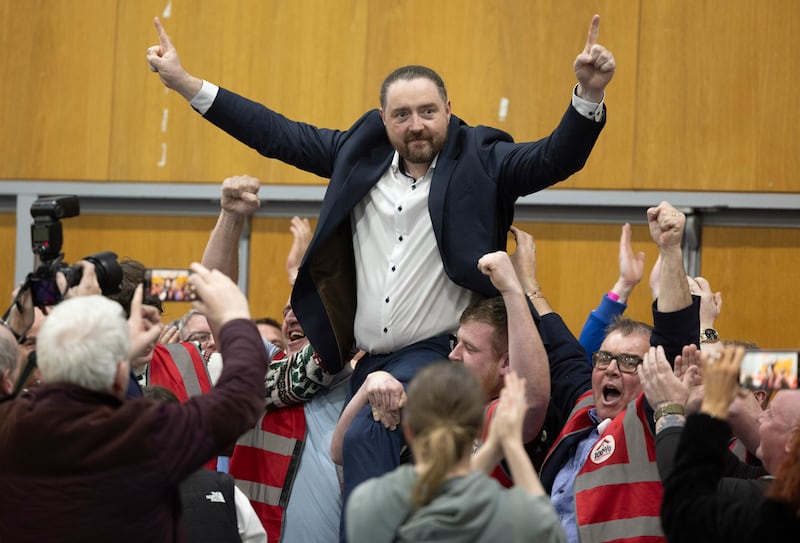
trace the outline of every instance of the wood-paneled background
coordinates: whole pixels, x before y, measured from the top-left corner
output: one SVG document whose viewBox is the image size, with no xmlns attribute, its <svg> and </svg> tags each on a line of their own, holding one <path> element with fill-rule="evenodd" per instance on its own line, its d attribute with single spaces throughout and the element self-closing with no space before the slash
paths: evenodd
<svg viewBox="0 0 800 543">
<path fill-rule="evenodd" d="M 446 82 L 455 113 L 470 123 L 498 126 L 521 140 L 537 139 L 551 131 L 567 106 L 574 79 L 571 62 L 583 46 L 592 13 L 601 13 L 601 42 L 614 52 L 619 66 L 607 96 L 608 124 L 584 170 L 561 185 L 560 189 L 671 190 L 800 193 L 796 127 L 800 125 L 800 108 L 794 107 L 793 92 L 800 80 L 792 52 L 800 47 L 800 3 L 793 0 L 712 2 L 691 0 L 559 0 L 171 0 L 0 0 L 0 120 L 0 180 L 121 182 L 216 183 L 231 175 L 249 173 L 267 184 L 325 184 L 322 180 L 256 154 L 201 119 L 176 93 L 167 92 L 145 63 L 145 49 L 158 41 L 151 19 L 160 15 L 188 71 L 264 103 L 290 117 L 331 128 L 345 128 L 368 108 L 376 107 L 379 84 L 392 67 L 419 62 L 438 70 Z M 794 318 L 800 234 L 796 230 L 713 227 L 703 231 L 702 273 L 724 297 L 724 312 L 718 324 L 723 336 L 754 340 L 766 347 L 800 347 Z M 619 225 L 523 224 L 537 239 L 542 279 L 553 302 L 577 334 L 586 314 L 615 281 Z M 63 223 L 68 261 L 107 248 L 156 266 L 183 266 L 199 258 L 214 218 L 85 215 Z M 289 292 L 283 263 L 291 241 L 287 219 L 257 218 L 253 223 L 250 286 L 253 313 L 279 316 Z M 15 218 L 0 214 L 0 247 L 5 255 L 14 255 Z M 644 283 L 633 296 L 631 315 L 648 320 L 649 293 Z M 634 243 L 653 263 L 655 252 L 644 226 L 634 227 Z M 0 261 L 0 290 L 12 290 L 13 262 Z M 497 119 L 501 97 L 509 100 L 507 119 Z"/>
</svg>

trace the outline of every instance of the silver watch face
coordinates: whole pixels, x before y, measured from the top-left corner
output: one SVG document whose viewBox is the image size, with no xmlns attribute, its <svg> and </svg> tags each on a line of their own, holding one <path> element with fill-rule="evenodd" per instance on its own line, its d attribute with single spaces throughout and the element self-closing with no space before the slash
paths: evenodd
<svg viewBox="0 0 800 543">
<path fill-rule="evenodd" d="M 713 342 L 719 339 L 718 333 L 713 328 L 709 328 L 704 330 L 701 336 L 701 339 L 706 342 Z"/>
</svg>

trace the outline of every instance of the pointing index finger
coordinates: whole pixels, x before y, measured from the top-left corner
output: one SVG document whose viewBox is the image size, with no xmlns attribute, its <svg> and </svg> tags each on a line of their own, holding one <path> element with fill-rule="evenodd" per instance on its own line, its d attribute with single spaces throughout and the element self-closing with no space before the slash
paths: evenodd
<svg viewBox="0 0 800 543">
<path fill-rule="evenodd" d="M 599 30 L 600 18 L 599 14 L 595 14 L 592 19 L 591 25 L 589 31 L 584 51 L 585 53 L 589 53 L 592 46 L 598 43 L 599 37 Z"/>
<path fill-rule="evenodd" d="M 172 47 L 170 40 L 158 17 L 154 17 L 154 23 L 155 27 L 159 35 L 160 42 L 160 46 L 162 50 L 162 54 Z"/>
</svg>

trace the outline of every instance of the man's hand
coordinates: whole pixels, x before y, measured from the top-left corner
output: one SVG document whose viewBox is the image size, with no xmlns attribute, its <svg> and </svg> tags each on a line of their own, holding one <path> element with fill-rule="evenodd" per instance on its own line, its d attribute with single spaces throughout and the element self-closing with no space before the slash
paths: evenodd
<svg viewBox="0 0 800 543">
<path fill-rule="evenodd" d="M 616 67 L 616 63 L 613 54 L 602 45 L 598 44 L 600 17 L 596 13 L 593 17 L 584 50 L 576 58 L 574 64 L 574 70 L 579 83 L 577 91 L 578 96 L 590 102 L 600 103 L 604 95 L 604 90 L 613 77 Z"/>
<path fill-rule="evenodd" d="M 103 294 L 97 278 L 94 264 L 88 261 L 83 260 L 76 263 L 77 266 L 81 268 L 81 278 L 78 284 L 70 288 L 67 284 L 66 278 L 61 271 L 57 273 L 57 282 L 58 286 L 64 293 L 64 299 L 67 299 L 80 296 L 97 295 Z"/>
<path fill-rule="evenodd" d="M 629 223 L 625 223 L 622 228 L 620 239 L 618 262 L 619 262 L 619 277 L 612 291 L 618 295 L 620 303 L 625 303 L 635 286 L 641 281 L 644 271 L 644 266 L 645 254 L 641 252 L 634 254 L 631 244 L 631 227 Z"/>
<path fill-rule="evenodd" d="M 223 212 L 241 217 L 250 216 L 261 206 L 258 194 L 260 183 L 258 179 L 247 175 L 230 177 L 224 180 L 222 185 L 221 206 Z"/>
<path fill-rule="evenodd" d="M 528 407 L 525 390 L 526 386 L 526 381 L 513 372 L 509 372 L 504 378 L 504 386 L 500 393 L 499 402 L 491 422 L 488 441 L 495 440 L 504 448 L 513 443 L 522 444 L 522 429 Z"/>
<path fill-rule="evenodd" d="M 721 353 L 702 353 L 701 358 L 702 371 L 704 379 L 705 392 L 701 408 L 701 412 L 722 420 L 726 419 L 730 405 L 737 395 L 743 395 L 747 392 L 740 388 L 738 382 L 740 366 L 745 351 L 743 347 L 725 346 Z"/>
<path fill-rule="evenodd" d="M 12 303 L 7 321 L 9 325 L 15 332 L 21 336 L 25 336 L 28 330 L 32 327 L 35 320 L 35 314 L 32 293 L 29 287 L 21 291 L 23 284 L 12 291 Z"/>
<path fill-rule="evenodd" d="M 686 404 L 686 414 L 693 414 L 698 412 L 703 399 L 704 393 L 703 380 L 700 367 L 700 351 L 697 346 L 693 344 L 689 344 L 682 348 L 682 353 L 676 357 L 674 365 L 674 373 L 688 389 L 689 395 Z"/>
<path fill-rule="evenodd" d="M 645 353 L 644 360 L 638 369 L 641 385 L 649 404 L 655 409 L 664 404 L 679 404 L 685 406 L 689 396 L 688 388 L 675 374 L 666 357 L 663 347 L 652 347 Z"/>
<path fill-rule="evenodd" d="M 515 271 L 508 254 L 502 251 L 499 251 L 487 254 L 480 258 L 478 262 L 478 267 L 481 272 L 489 277 L 492 283 L 498 290 L 502 294 L 512 292 L 516 290 L 521 294 L 523 293 L 522 288 L 517 278 Z"/>
<path fill-rule="evenodd" d="M 295 216 L 291 219 L 290 230 L 293 236 L 293 243 L 287 256 L 286 267 L 290 285 L 294 285 L 302 259 L 311 240 L 312 234 L 308 219 Z"/>
<path fill-rule="evenodd" d="M 166 345 L 180 342 L 179 330 L 176 326 L 172 325 L 164 328 L 159 337 L 158 342 L 163 345 Z"/>
<path fill-rule="evenodd" d="M 528 233 L 511 225 L 510 230 L 515 239 L 516 245 L 516 251 L 510 258 L 518 279 L 522 286 L 524 292 L 540 292 L 541 289 L 536 276 L 536 249 L 534 237 Z"/>
<path fill-rule="evenodd" d="M 202 86 L 202 80 L 192 76 L 183 68 L 177 53 L 159 19 L 155 17 L 154 24 L 159 37 L 159 45 L 150 46 L 147 50 L 146 57 L 150 70 L 158 73 L 163 84 L 168 88 L 176 91 L 186 99 L 191 100 L 200 90 Z"/>
<path fill-rule="evenodd" d="M 155 307 L 142 304 L 143 286 L 138 285 L 131 300 L 130 315 L 128 322 L 130 343 L 128 357 L 128 361 L 134 361 L 153 349 L 164 326 L 161 322 L 159 310 Z"/>
<path fill-rule="evenodd" d="M 722 303 L 722 297 L 720 292 L 713 293 L 708 281 L 704 277 L 689 278 L 688 279 L 691 293 L 700 296 L 700 321 L 701 329 L 710 328 L 714 328 L 714 323 L 721 313 Z"/>
<path fill-rule="evenodd" d="M 236 319 L 251 319 L 247 299 L 238 287 L 228 276 L 217 270 L 210 270 L 197 263 L 192 263 L 190 267 L 194 273 L 189 276 L 188 282 L 197 291 L 198 299 L 192 302 L 194 308 L 205 314 L 213 330 L 222 328 L 228 321 Z"/>
<path fill-rule="evenodd" d="M 656 207 L 652 207 L 647 210 L 647 215 L 649 228 L 652 239 L 661 250 L 680 246 L 684 231 L 686 220 L 685 215 L 672 206 L 669 202 L 663 201 Z"/>
<path fill-rule="evenodd" d="M 363 383 L 371 409 L 374 420 L 383 424 L 385 428 L 394 431 L 400 423 L 400 409 L 405 403 L 407 398 L 403 384 L 386 371 L 377 371 L 369 374 Z"/>
</svg>

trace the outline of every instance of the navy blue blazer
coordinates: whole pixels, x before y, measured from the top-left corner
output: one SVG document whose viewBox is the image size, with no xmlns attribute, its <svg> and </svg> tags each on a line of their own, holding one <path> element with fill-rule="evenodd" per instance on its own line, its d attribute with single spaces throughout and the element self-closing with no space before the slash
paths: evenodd
<svg viewBox="0 0 800 543">
<path fill-rule="evenodd" d="M 354 345 L 353 325 L 356 305 L 355 275 L 350 212 L 388 169 L 394 152 L 377 109 L 368 111 L 346 131 L 323 129 L 291 120 L 256 103 L 221 88 L 205 118 L 265 156 L 277 159 L 330 180 L 321 208 L 317 228 L 301 265 L 291 297 L 292 306 L 305 332 L 329 371 L 336 371 L 348 362 Z M 507 232 L 513 220 L 515 202 L 519 197 L 538 191 L 566 178 L 582 168 L 604 124 L 581 116 L 570 104 L 557 128 L 547 137 L 534 142 L 516 144 L 508 133 L 485 126 L 471 127 L 452 114 L 445 146 L 439 155 L 430 190 L 428 208 L 445 271 L 456 284 L 487 296 L 498 294 L 489 279 L 477 270 L 477 260 L 486 253 L 506 249 Z"/>
</svg>

